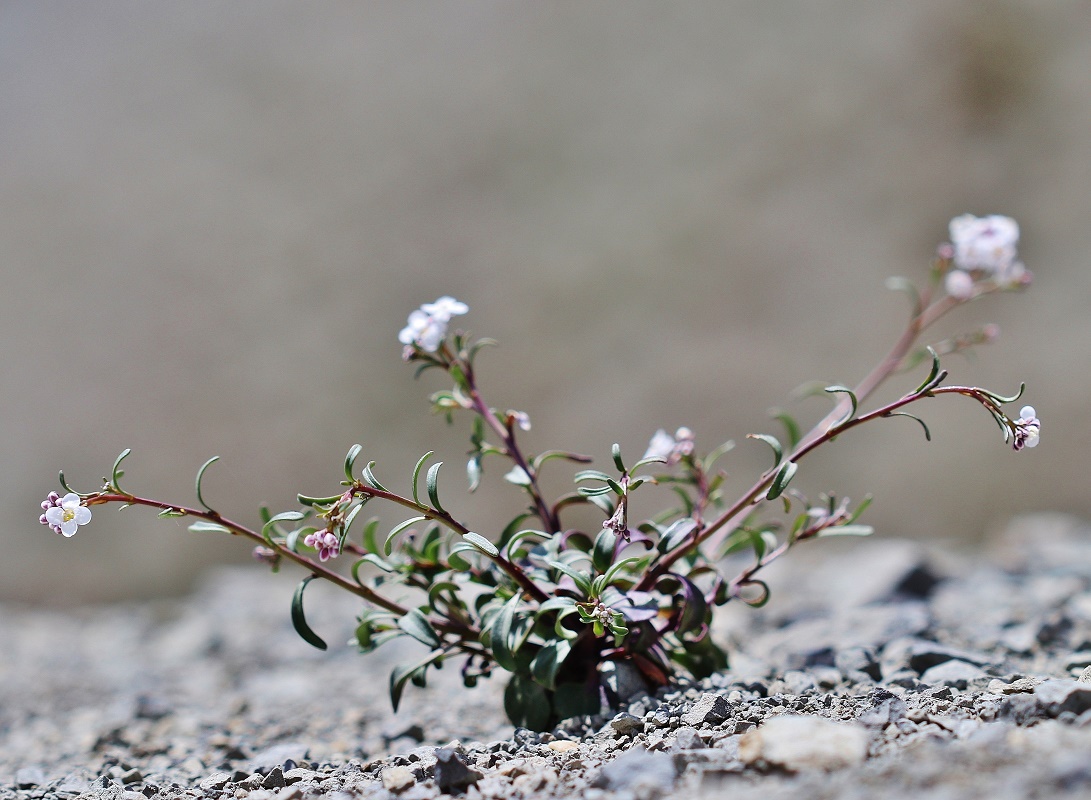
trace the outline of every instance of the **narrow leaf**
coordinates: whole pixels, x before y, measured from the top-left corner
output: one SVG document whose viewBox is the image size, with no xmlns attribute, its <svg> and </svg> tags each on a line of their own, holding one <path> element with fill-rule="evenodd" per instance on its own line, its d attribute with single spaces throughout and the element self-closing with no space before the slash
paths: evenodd
<svg viewBox="0 0 1091 800">
<path fill-rule="evenodd" d="M 326 650 L 328 646 L 309 626 L 306 621 L 303 608 L 303 595 L 306 585 L 317 576 L 312 574 L 304 578 L 296 588 L 291 605 L 291 620 L 296 631 L 304 641 L 321 650 Z"/>
<path fill-rule="evenodd" d="M 798 465 L 794 462 L 789 461 L 784 463 L 775 476 L 766 496 L 767 499 L 772 500 L 780 496 L 787 487 L 792 478 L 798 469 Z"/>
<path fill-rule="evenodd" d="M 434 649 L 439 647 L 441 643 L 440 638 L 432 625 L 421 611 L 416 608 L 410 608 L 407 613 L 398 620 L 398 627 L 413 638 Z"/>
<path fill-rule="evenodd" d="M 390 556 L 392 552 L 393 545 L 393 541 L 397 535 L 413 525 L 428 518 L 424 516 L 417 516 L 406 520 L 394 527 L 387 536 L 383 548 L 385 555 Z"/>
<path fill-rule="evenodd" d="M 928 376 L 917 388 L 913 393 L 918 394 L 930 388 L 934 388 L 934 383 L 940 374 L 940 360 L 936 351 L 932 348 L 928 346 L 927 350 L 932 358 L 932 367 Z"/>
<path fill-rule="evenodd" d="M 620 473 L 625 473 L 626 471 L 622 458 L 619 444 L 614 443 L 612 447 L 612 456 L 615 466 Z"/>
<path fill-rule="evenodd" d="M 116 459 L 113 465 L 111 475 L 111 484 L 116 491 L 122 492 L 119 481 L 124 474 L 124 472 L 120 470 L 120 466 L 124 459 L 131 453 L 131 449 L 126 448 Z"/>
<path fill-rule="evenodd" d="M 370 461 L 365 467 L 363 471 L 363 476 L 366 483 L 377 490 L 385 492 L 389 491 L 376 479 L 373 470 L 373 468 L 376 463 L 375 461 Z"/>
<path fill-rule="evenodd" d="M 545 644 L 535 656 L 531 663 L 531 674 L 535 682 L 549 690 L 554 690 L 556 677 L 571 650 L 571 642 L 565 639 Z"/>
<path fill-rule="evenodd" d="M 696 522 L 691 518 L 685 517 L 674 522 L 663 534 L 658 543 L 658 550 L 663 553 L 668 553 L 683 542 L 692 532 L 696 526 Z"/>
<path fill-rule="evenodd" d="M 467 477 L 469 485 L 469 490 L 472 494 L 479 487 L 482 475 L 481 460 L 480 456 L 476 455 L 470 458 L 467 464 Z"/>
<path fill-rule="evenodd" d="M 558 561 L 551 560 L 547 562 L 548 566 L 568 576 L 572 579 L 583 594 L 587 596 L 591 596 L 591 581 L 589 576 L 581 572 L 570 566 Z"/>
<path fill-rule="evenodd" d="M 202 482 L 203 476 L 208 467 L 219 459 L 219 456 L 214 456 L 204 463 L 198 470 L 195 483 L 196 487 L 196 493 L 198 501 L 207 511 L 211 512 L 214 510 L 203 500 L 202 489 Z"/>
<path fill-rule="evenodd" d="M 216 533 L 232 533 L 229 529 L 220 524 L 203 521 L 199 521 L 190 524 L 187 529 L 192 532 L 199 533 L 213 532 Z"/>
<path fill-rule="evenodd" d="M 438 477 L 439 471 L 444 462 L 440 461 L 429 468 L 426 478 L 427 490 L 430 502 L 433 508 L 442 513 L 446 513 L 440 503 L 438 491 Z"/>
<path fill-rule="evenodd" d="M 463 534 L 463 539 L 471 544 L 473 547 L 491 557 L 495 558 L 499 556 L 499 552 L 495 546 L 486 538 L 474 532 L 468 532 Z"/>
<path fill-rule="evenodd" d="M 926 423 L 920 418 L 912 413 L 900 411 L 894 411 L 881 415 L 884 417 L 894 417 L 898 416 L 905 417 L 912 419 L 919 423 L 923 429 L 926 441 L 931 441 L 931 437 L 930 430 Z"/>
<path fill-rule="evenodd" d="M 393 711 L 397 711 L 406 683 L 419 671 L 423 671 L 430 665 L 442 658 L 444 654 L 444 650 L 435 650 L 423 659 L 413 664 L 395 667 L 392 671 L 390 677 L 390 694 Z"/>
<path fill-rule="evenodd" d="M 427 451 L 418 461 L 413 471 L 412 480 L 412 494 L 414 502 L 418 505 L 421 505 L 418 493 L 418 481 L 421 470 L 425 462 L 433 455 L 434 451 Z"/>
<path fill-rule="evenodd" d="M 774 468 L 780 464 L 783 456 L 783 449 L 781 444 L 778 439 L 770 435 L 764 434 L 748 434 L 747 438 L 759 440 L 764 442 L 771 447 L 774 453 Z"/>
<path fill-rule="evenodd" d="M 858 409 L 858 400 L 855 393 L 847 387 L 837 385 L 826 387 L 823 391 L 833 394 L 846 394 L 851 402 L 851 409 L 847 416 L 843 417 L 842 419 L 831 425 L 831 429 L 841 426 L 855 417 Z"/>
<path fill-rule="evenodd" d="M 874 527 L 867 525 L 851 524 L 844 525 L 826 528 L 816 534 L 816 538 L 822 538 L 836 536 L 870 536 L 874 531 Z"/>
<path fill-rule="evenodd" d="M 595 570 L 600 573 L 605 573 L 613 562 L 618 537 L 612 528 L 604 527 L 595 539 L 592 554 L 592 564 Z"/>
<path fill-rule="evenodd" d="M 354 444 L 349 450 L 346 456 L 344 464 L 344 471 L 347 479 L 350 483 L 354 483 L 355 479 L 353 473 L 354 463 L 362 449 L 362 445 L 358 444 Z"/>
</svg>

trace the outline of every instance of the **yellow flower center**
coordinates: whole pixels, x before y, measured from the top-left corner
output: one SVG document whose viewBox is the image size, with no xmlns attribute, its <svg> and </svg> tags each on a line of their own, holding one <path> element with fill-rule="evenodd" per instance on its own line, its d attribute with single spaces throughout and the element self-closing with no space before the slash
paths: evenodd
<svg viewBox="0 0 1091 800">
<path fill-rule="evenodd" d="M 63 521 L 65 522 L 72 521 L 75 516 L 75 510 L 70 508 L 64 508 L 63 515 Z"/>
</svg>

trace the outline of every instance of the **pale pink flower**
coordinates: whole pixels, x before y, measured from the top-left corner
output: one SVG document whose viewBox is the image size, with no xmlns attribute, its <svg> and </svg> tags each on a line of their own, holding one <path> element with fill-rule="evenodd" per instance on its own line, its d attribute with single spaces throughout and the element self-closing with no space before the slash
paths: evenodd
<svg viewBox="0 0 1091 800">
<path fill-rule="evenodd" d="M 328 530 L 322 530 L 311 533 L 304 537 L 304 544 L 318 551 L 319 559 L 324 562 L 332 558 L 336 558 L 340 553 L 340 543 L 337 536 Z"/>
<path fill-rule="evenodd" d="M 1020 411 L 1020 418 L 1014 421 L 1013 449 L 1018 452 L 1025 448 L 1032 448 L 1037 446 L 1039 442 L 1041 424 L 1033 407 L 1028 405 L 1023 407 Z"/>
<path fill-rule="evenodd" d="M 978 218 L 968 213 L 951 220 L 949 228 L 954 251 L 953 260 L 956 267 L 967 272 L 982 272 L 996 277 L 1000 280 L 1008 281 L 1015 277 L 1017 252 L 1016 247 L 1020 236 L 1018 224 L 1010 217 L 995 215 Z"/>
<path fill-rule="evenodd" d="M 91 510 L 82 505 L 80 497 L 74 493 L 69 493 L 62 497 L 55 492 L 51 492 L 46 501 L 41 504 L 45 513 L 40 516 L 40 522 L 52 528 L 55 532 L 67 537 L 74 536 L 79 526 L 87 524 L 92 516 Z"/>
</svg>

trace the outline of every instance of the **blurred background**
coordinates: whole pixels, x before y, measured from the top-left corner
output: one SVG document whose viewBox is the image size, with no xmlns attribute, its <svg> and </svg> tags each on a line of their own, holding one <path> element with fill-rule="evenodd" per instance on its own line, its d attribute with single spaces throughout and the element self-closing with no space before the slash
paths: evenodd
<svg viewBox="0 0 1091 800">
<path fill-rule="evenodd" d="M 433 372 L 415 382 L 395 339 L 410 309 L 448 293 L 470 304 L 463 326 L 501 341 L 479 363 L 487 400 L 531 414 L 528 448 L 582 450 L 608 464 L 611 442 L 637 458 L 655 429 L 690 425 L 705 451 L 732 437 L 740 444 L 723 463 L 740 489 L 768 464 L 769 450 L 744 434 L 780 431 L 766 411 L 780 405 L 813 422 L 828 410 L 824 399 L 790 402 L 792 389 L 809 380 L 854 384 L 886 351 L 907 318 L 907 300 L 883 287 L 892 273 L 922 279 L 950 218 L 963 212 L 1011 214 L 1022 226 L 1021 256 L 1037 278 L 1029 293 L 986 298 L 943 325 L 933 339 L 996 321 L 1003 335 L 974 358 L 947 358 L 954 379 L 1007 392 L 1023 380 L 1045 426 L 1041 448 L 1014 455 L 984 411 L 947 398 L 921 407 L 934 431 L 931 445 L 904 419 L 860 430 L 807 459 L 795 481 L 801 489 L 876 496 L 867 518 L 882 536 L 954 538 L 971 546 L 1018 512 L 1045 508 L 1088 515 L 1085 399 L 1091 388 L 1091 273 L 1091 17 L 1081 1 L 936 0 L 890 4 L 838 2 L 601 3 L 0 3 L 0 269 L 3 273 L 0 599 L 58 603 L 183 593 L 209 563 L 250 558 L 247 543 L 194 534 L 143 509 L 96 508 L 91 525 L 65 541 L 36 522 L 60 467 L 79 491 L 93 490 L 122 448 L 131 447 L 126 487 L 143 495 L 192 504 L 194 471 L 211 454 L 223 457 L 206 475 L 204 496 L 226 516 L 257 523 L 257 507 L 294 508 L 296 492 L 336 493 L 344 451 L 358 441 L 384 481 L 404 490 L 417 457 L 431 448 L 445 461 L 445 504 L 481 533 L 495 532 L 522 504 L 494 460 L 478 497 L 464 495 L 468 418 L 450 427 L 430 414 L 426 395 L 447 385 Z M 565 491 L 570 471 L 553 461 L 549 485 Z M 886 388 L 888 397 L 917 385 L 915 374 Z"/>
</svg>

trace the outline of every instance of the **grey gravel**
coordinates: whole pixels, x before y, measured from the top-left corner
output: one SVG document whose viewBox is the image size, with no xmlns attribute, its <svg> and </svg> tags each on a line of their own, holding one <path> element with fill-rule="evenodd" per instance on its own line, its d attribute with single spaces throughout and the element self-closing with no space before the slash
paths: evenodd
<svg viewBox="0 0 1091 800">
<path fill-rule="evenodd" d="M 836 549 L 817 546 L 770 571 L 774 600 L 760 611 L 726 606 L 713 634 L 729 646 L 733 667 L 703 681 L 638 696 L 616 713 L 567 721 L 550 734 L 510 728 L 501 715 L 502 681 L 485 681 L 474 692 L 461 689 L 456 668 L 437 673 L 426 688 L 406 691 L 401 715 L 392 716 L 385 693 L 386 671 L 397 658 L 417 655 L 413 646 L 360 658 L 349 647 L 316 652 L 296 638 L 286 617 L 292 585 L 263 573 L 234 570 L 212 573 L 194 595 L 178 602 L 81 609 L 65 613 L 13 607 L 0 609 L 0 630 L 9 652 L 0 663 L 0 800 L 186 798 L 217 800 L 307 800 L 311 798 L 429 800 L 448 794 L 495 800 L 581 796 L 602 800 L 653 800 L 667 795 L 741 799 L 939 796 L 946 798 L 1080 797 L 1091 793 L 1091 683 L 1083 679 L 1091 640 L 1091 533 L 1077 526 L 1037 526 L 1025 519 L 973 557 L 878 540 L 854 546 L 842 574 Z M 355 604 L 316 585 L 311 614 L 331 641 L 348 640 Z M 869 574 L 860 605 L 850 605 L 836 587 L 889 558 L 901 562 Z M 1066 540 L 1045 532 L 1081 532 Z"/>
</svg>

